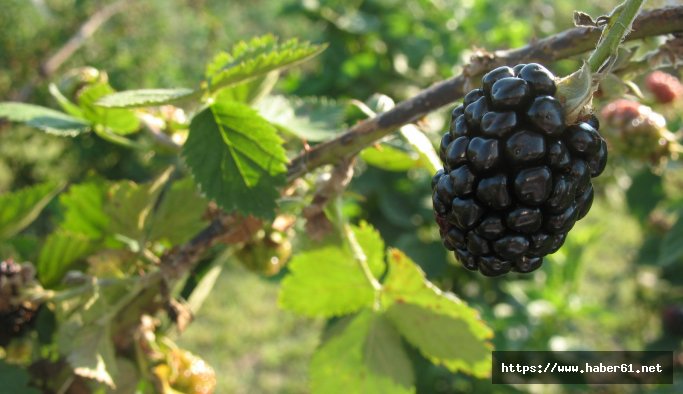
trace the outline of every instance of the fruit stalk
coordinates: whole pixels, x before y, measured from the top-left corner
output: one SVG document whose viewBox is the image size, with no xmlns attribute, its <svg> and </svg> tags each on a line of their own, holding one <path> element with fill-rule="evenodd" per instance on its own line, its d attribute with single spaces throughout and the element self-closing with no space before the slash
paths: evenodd
<svg viewBox="0 0 683 394">
<path fill-rule="evenodd" d="M 626 0 L 615 8 L 609 16 L 598 17 L 598 23 L 606 22 L 595 48 L 587 61 L 580 69 L 558 81 L 558 88 L 557 97 L 563 105 L 567 123 L 571 124 L 592 112 L 591 104 L 593 95 L 597 89 L 602 78 L 610 72 L 617 58 L 619 46 L 629 33 L 643 0 Z"/>
<path fill-rule="evenodd" d="M 621 43 L 629 32 L 637 14 L 643 4 L 643 0 L 626 0 L 615 8 L 613 12 L 609 15 L 609 19 L 604 29 L 596 48 L 589 58 L 587 62 L 592 73 L 607 71 L 603 69 L 603 65 L 609 62 L 610 59 L 616 57 L 618 48 Z M 610 64 L 607 64 L 608 68 L 612 68 Z"/>
</svg>

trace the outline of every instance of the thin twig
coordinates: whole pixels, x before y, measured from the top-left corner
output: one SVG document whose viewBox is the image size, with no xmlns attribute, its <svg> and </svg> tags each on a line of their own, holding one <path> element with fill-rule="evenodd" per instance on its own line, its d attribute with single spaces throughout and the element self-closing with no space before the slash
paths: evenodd
<svg viewBox="0 0 683 394">
<path fill-rule="evenodd" d="M 119 0 L 99 10 L 89 17 L 87 21 L 83 23 L 75 34 L 61 47 L 56 51 L 40 66 L 41 74 L 46 78 L 50 76 L 67 60 L 79 49 L 83 46 L 88 39 L 106 22 L 112 17 L 123 10 L 129 0 Z"/>
<path fill-rule="evenodd" d="M 49 79 L 75 52 L 82 47 L 89 38 L 105 23 L 115 15 L 123 11 L 129 0 L 119 0 L 104 7 L 93 14 L 83 23 L 72 37 L 46 60 L 42 62 L 39 69 L 40 75 L 22 87 L 15 98 L 18 101 L 25 101 L 31 94 L 37 85 L 43 80 Z"/>
</svg>

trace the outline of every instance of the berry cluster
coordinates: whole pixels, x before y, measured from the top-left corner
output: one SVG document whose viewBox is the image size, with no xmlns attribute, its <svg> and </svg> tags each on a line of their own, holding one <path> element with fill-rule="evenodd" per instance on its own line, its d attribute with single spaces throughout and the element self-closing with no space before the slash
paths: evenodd
<svg viewBox="0 0 683 394">
<path fill-rule="evenodd" d="M 6 346 L 13 337 L 18 337 L 31 327 L 36 315 L 37 307 L 31 303 L 26 301 L 22 302 L 19 298 L 21 289 L 34 281 L 35 270 L 31 264 L 19 264 L 11 260 L 0 261 L 0 346 Z"/>
<path fill-rule="evenodd" d="M 678 78 L 670 74 L 660 71 L 655 71 L 648 75 L 645 81 L 647 87 L 653 94 L 656 100 L 660 103 L 670 103 L 683 96 L 683 85 Z"/>
<path fill-rule="evenodd" d="M 664 162 L 670 158 L 675 159 L 680 148 L 676 136 L 667 129 L 666 118 L 649 107 L 627 99 L 619 99 L 609 103 L 603 108 L 601 115 L 606 125 L 606 131 L 605 135 L 609 140 L 610 148 L 623 155 L 637 160 L 648 161 L 655 165 Z"/>
<path fill-rule="evenodd" d="M 544 256 L 558 250 L 575 222 L 586 215 L 593 201 L 591 178 L 600 174 L 606 165 L 607 145 L 598 132 L 598 120 L 592 116 L 577 124 L 566 126 L 562 105 L 554 96 L 556 92 L 555 76 L 543 66 L 533 63 L 494 69 L 482 78 L 482 88 L 473 90 L 465 95 L 463 104 L 453 110 L 450 130 L 443 135 L 440 146 L 440 156 L 445 168 L 439 170 L 432 179 L 433 205 L 443 243 L 467 269 L 479 271 L 488 276 L 497 276 L 511 271 L 530 272 L 541 266 Z"/>
</svg>

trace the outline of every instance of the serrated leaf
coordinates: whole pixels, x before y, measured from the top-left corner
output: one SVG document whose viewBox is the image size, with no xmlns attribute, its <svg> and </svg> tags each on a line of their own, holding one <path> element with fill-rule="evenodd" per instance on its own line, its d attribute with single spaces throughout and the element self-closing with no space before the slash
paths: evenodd
<svg viewBox="0 0 683 394">
<path fill-rule="evenodd" d="M 339 134 L 344 128 L 345 106 L 341 103 L 330 99 L 313 97 L 301 98 L 276 95 L 266 97 L 258 103 L 257 108 L 263 117 L 281 129 L 303 139 L 314 142 L 327 140 Z"/>
<path fill-rule="evenodd" d="M 243 104 L 235 102 L 218 102 L 194 116 L 190 125 L 190 134 L 183 148 L 183 155 L 196 181 L 206 196 L 214 200 L 228 212 L 234 211 L 272 219 L 279 194 L 277 187 L 284 185 L 287 159 L 282 145 L 282 141 L 277 135 L 275 129 L 252 109 Z"/>
<path fill-rule="evenodd" d="M 338 245 L 334 243 L 297 254 L 288 265 L 290 273 L 283 281 L 278 301 L 285 308 L 309 316 L 337 316 L 354 312 L 364 307 L 373 306 L 375 291 L 369 282 L 351 250 L 345 245 Z M 386 266 L 384 262 L 384 243 L 378 232 L 363 221 L 358 227 L 353 226 L 352 230 L 359 246 L 365 256 L 366 262 L 372 274 L 376 278 L 382 275 Z"/>
<path fill-rule="evenodd" d="M 262 76 L 272 71 L 282 69 L 312 57 L 324 50 L 325 46 L 312 44 L 307 42 L 300 42 L 296 39 L 292 39 L 280 44 L 277 38 L 271 35 L 266 35 L 252 39 L 248 42 L 240 42 L 234 46 L 230 52 L 221 52 L 207 65 L 206 76 L 209 90 L 214 93 L 222 88 L 244 82 L 250 79 Z"/>
<path fill-rule="evenodd" d="M 252 105 L 258 103 L 270 93 L 279 79 L 280 74 L 278 70 L 267 73 L 266 75 L 256 78 L 250 80 L 240 84 L 231 86 L 223 89 L 216 95 L 216 101 L 236 101 Z"/>
<path fill-rule="evenodd" d="M 343 321 L 336 324 L 345 326 L 335 328 L 338 332 L 321 345 L 313 356 L 310 369 L 311 387 L 313 394 L 322 393 L 326 394 L 385 393 L 414 393 L 412 365 L 401 347 L 400 339 L 388 324 L 384 322 L 382 317 L 374 315 L 369 311 L 364 311 L 347 323 Z M 390 348 L 384 348 L 377 345 L 386 345 Z"/>
<path fill-rule="evenodd" d="M 360 154 L 360 157 L 370 165 L 389 171 L 395 171 L 402 172 L 417 166 L 418 162 L 418 157 L 410 153 L 393 147 L 387 144 L 382 144 L 378 147 L 373 146 L 363 149 Z"/>
<path fill-rule="evenodd" d="M 57 336 L 57 343 L 61 353 L 65 355 L 67 360 L 74 370 L 75 374 L 89 379 L 93 379 L 114 388 L 114 378 L 117 374 L 115 350 L 111 337 L 109 323 L 106 319 L 102 322 L 95 322 L 83 324 L 79 324 L 76 320 L 72 320 L 60 326 Z"/>
<path fill-rule="evenodd" d="M 660 266 L 667 266 L 683 258 L 683 242 L 680 241 L 683 239 L 683 210 L 680 210 L 678 219 L 671 229 L 667 232 L 661 244 L 659 251 L 659 257 L 657 263 Z"/>
<path fill-rule="evenodd" d="M 284 308 L 308 316 L 322 316 L 327 317 L 338 316 L 354 312 L 366 307 L 371 307 L 374 300 L 374 290 L 359 267 L 352 254 L 339 246 L 328 246 L 295 255 L 288 265 L 291 273 L 283 280 L 279 296 L 279 303 Z"/>
<path fill-rule="evenodd" d="M 168 170 L 163 173 L 153 181 L 143 184 L 136 184 L 130 181 L 124 181 L 116 183 L 109 188 L 107 195 L 107 201 L 104 207 L 104 212 L 110 219 L 110 223 L 109 230 L 114 234 L 121 235 L 129 239 L 141 242 L 145 241 L 147 224 L 157 199 L 170 175 L 172 171 Z"/>
<path fill-rule="evenodd" d="M 0 102 L 0 118 L 6 118 L 11 121 L 24 123 L 29 126 L 37 128 L 51 134 L 68 137 L 73 137 L 90 130 L 90 124 L 82 120 L 48 108 L 35 105 L 16 102 Z"/>
<path fill-rule="evenodd" d="M 397 383 L 405 389 L 412 392 L 415 380 L 412 363 L 405 350 L 399 333 L 388 319 L 383 315 L 376 315 L 372 320 L 364 345 L 364 360 L 367 367 L 373 374 L 381 376 L 387 376 Z"/>
<path fill-rule="evenodd" d="M 100 294 L 98 285 L 93 282 L 93 287 L 87 292 L 81 293 L 72 298 L 64 300 L 58 304 L 55 312 L 58 325 L 58 329 L 55 335 L 55 341 L 60 352 L 72 367 L 76 374 L 90 379 L 94 379 L 113 387 L 114 383 L 112 368 L 116 367 L 114 350 L 110 335 L 110 321 L 107 317 L 107 300 Z"/>
<path fill-rule="evenodd" d="M 463 371 L 481 378 L 490 374 L 491 364 L 491 347 L 487 340 L 492 336 L 492 332 L 480 319 L 476 310 L 471 308 L 453 294 L 442 292 L 428 281 L 419 267 L 400 251 L 392 249 L 389 254 L 389 273 L 385 281 L 382 296 L 382 305 L 387 307 L 386 314 L 403 337 L 434 363 L 443 365 L 453 371 Z"/>
<path fill-rule="evenodd" d="M 59 351 L 66 359 L 77 375 L 103 383 L 113 388 L 118 373 L 114 346 L 111 335 L 113 318 L 119 313 L 122 300 L 129 300 L 138 295 L 141 288 L 140 281 L 132 287 L 129 281 L 111 282 L 105 289 L 99 286 L 97 280 L 93 280 L 84 292 L 71 293 L 71 297 L 63 298 L 56 304 L 55 313 L 58 329 L 55 335 L 55 341 Z M 69 290 L 65 290 L 65 294 L 69 294 Z"/>
<path fill-rule="evenodd" d="M 368 265 L 373 275 L 377 278 L 383 274 L 386 268 L 385 257 L 385 244 L 379 232 L 370 225 L 363 221 L 357 226 L 352 226 L 352 231 L 353 231 L 357 241 L 366 257 Z"/>
<path fill-rule="evenodd" d="M 2 389 L 4 393 L 21 394 L 40 394 L 40 391 L 30 386 L 30 376 L 27 370 L 17 365 L 11 365 L 0 359 L 0 382 L 2 382 Z"/>
<path fill-rule="evenodd" d="M 0 195 L 0 239 L 7 239 L 18 233 L 33 222 L 44 208 L 52 199 L 57 193 L 62 188 L 54 183 L 45 183 L 5 194 Z"/>
<path fill-rule="evenodd" d="M 98 239 L 104 237 L 110 223 L 110 218 L 104 213 L 104 205 L 106 189 L 105 185 L 100 182 L 90 182 L 71 186 L 68 192 L 60 196 L 60 203 L 65 211 L 63 220 L 60 227 L 65 230 L 77 234 L 81 234 L 91 239 Z"/>
<path fill-rule="evenodd" d="M 196 94 L 196 91 L 188 88 L 177 88 L 173 89 L 147 89 L 131 90 L 112 93 L 102 97 L 95 102 L 96 105 L 108 108 L 132 108 L 156 106 L 174 103 Z"/>
<path fill-rule="evenodd" d="M 91 240 L 82 235 L 58 230 L 48 236 L 40 252 L 37 263 L 37 274 L 40 281 L 45 287 L 52 287 L 58 284 L 69 269 L 70 270 L 75 262 L 92 252 L 94 245 Z"/>
<path fill-rule="evenodd" d="M 206 225 L 206 221 L 202 217 L 207 205 L 207 201 L 199 195 L 192 179 L 187 178 L 176 182 L 165 192 L 159 205 L 150 220 L 150 228 L 149 241 L 155 241 L 164 240 L 173 245 L 178 245 L 186 242 Z"/>
<path fill-rule="evenodd" d="M 96 104 L 98 100 L 108 95 L 115 93 L 114 89 L 106 83 L 95 83 L 87 86 L 82 90 L 78 97 L 78 103 L 84 117 L 95 125 L 99 125 L 109 130 L 113 133 L 121 135 L 129 134 L 139 130 L 140 126 L 140 122 L 135 113 L 128 109 L 110 108 L 105 108 Z"/>
</svg>

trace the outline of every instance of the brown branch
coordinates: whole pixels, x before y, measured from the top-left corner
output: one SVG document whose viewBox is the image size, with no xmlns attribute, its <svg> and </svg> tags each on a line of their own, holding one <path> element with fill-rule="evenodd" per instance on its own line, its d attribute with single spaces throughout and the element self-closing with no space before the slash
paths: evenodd
<svg viewBox="0 0 683 394">
<path fill-rule="evenodd" d="M 411 98 L 400 103 L 391 110 L 359 123 L 337 138 L 320 144 L 294 158 L 288 166 L 288 180 L 291 181 L 323 165 L 336 163 L 354 154 L 403 125 L 414 121 L 428 113 L 457 100 L 463 96 L 468 80 L 498 66 L 515 64 L 525 62 L 549 62 L 567 58 L 587 52 L 594 47 L 602 30 L 596 27 L 576 27 L 537 41 L 518 49 L 496 51 L 492 53 L 480 52 L 473 57 L 470 64 L 465 66 L 463 74 L 438 83 Z M 631 40 L 671 33 L 683 32 L 683 6 L 651 10 L 643 13 L 634 21 L 632 33 L 627 36 L 626 40 Z"/>
<path fill-rule="evenodd" d="M 325 214 L 324 209 L 331 200 L 341 194 L 346 188 L 353 177 L 355 160 L 352 158 L 340 162 L 332 171 L 329 178 L 318 188 L 310 204 L 303 209 L 302 214 L 306 221 L 305 229 L 308 237 L 316 241 L 320 241 L 333 230 L 332 224 Z"/>
<path fill-rule="evenodd" d="M 186 244 L 178 248 L 171 251 L 162 257 L 161 262 L 161 269 L 163 274 L 166 279 L 172 281 L 181 277 L 192 268 L 195 262 L 212 246 L 218 242 L 223 242 L 229 244 L 244 242 L 250 240 L 253 236 L 263 225 L 262 221 L 251 216 L 245 217 L 238 214 L 227 215 L 220 212 L 212 221 L 209 225 Z"/>
</svg>

